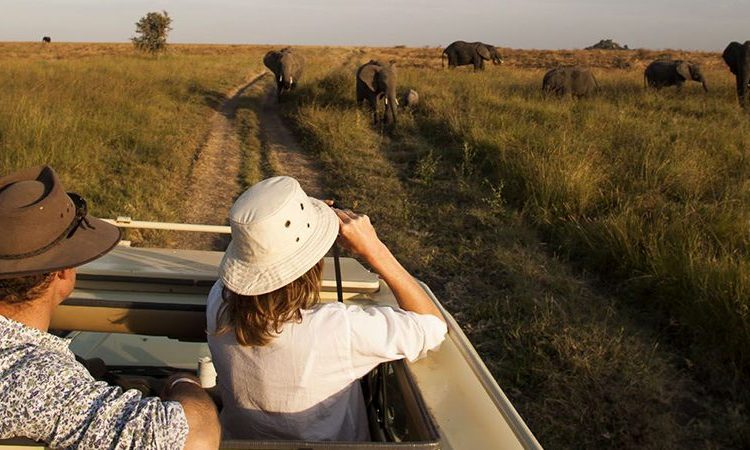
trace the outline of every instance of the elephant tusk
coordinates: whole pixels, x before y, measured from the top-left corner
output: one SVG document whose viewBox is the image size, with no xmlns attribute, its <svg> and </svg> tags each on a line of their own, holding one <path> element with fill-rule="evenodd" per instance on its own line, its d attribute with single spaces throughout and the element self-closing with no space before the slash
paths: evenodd
<svg viewBox="0 0 750 450">
<path fill-rule="evenodd" d="M 293 77 L 290 77 L 290 84 L 293 84 Z"/>
<path fill-rule="evenodd" d="M 387 96 L 384 100 L 385 102 L 386 107 L 388 104 L 388 99 Z"/>
<path fill-rule="evenodd" d="M 283 77 L 281 74 L 279 77 L 279 81 L 280 83 L 283 82 Z"/>
</svg>

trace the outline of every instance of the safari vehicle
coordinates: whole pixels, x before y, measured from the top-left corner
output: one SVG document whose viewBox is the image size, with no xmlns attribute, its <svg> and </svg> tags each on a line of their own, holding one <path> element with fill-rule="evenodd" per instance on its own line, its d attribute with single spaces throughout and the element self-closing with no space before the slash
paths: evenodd
<svg viewBox="0 0 750 450">
<path fill-rule="evenodd" d="M 117 248 L 104 257 L 79 268 L 76 291 L 58 308 L 50 329 L 73 340 L 70 347 L 95 376 L 126 388 L 136 388 L 148 395 L 155 395 L 164 379 L 177 370 L 198 372 L 200 360 L 202 383 L 206 378 L 206 361 L 210 356 L 205 333 L 205 298 L 215 280 L 222 252 L 131 247 L 125 240 Z M 369 449 L 390 448 L 462 450 L 510 449 L 541 449 L 540 445 L 494 379 L 460 328 L 426 285 L 421 285 L 446 318 L 449 330 L 447 338 L 438 351 L 415 363 L 400 361 L 383 364 L 362 379 L 373 443 L 341 442 L 223 440 L 223 449 Z M 397 305 L 395 298 L 385 283 L 352 258 L 342 258 L 338 261 L 327 258 L 324 268 L 321 301 L 336 301 L 337 297 L 348 303 Z M 134 222 L 126 217 L 111 222 L 121 227 L 150 228 L 228 233 L 230 227 L 142 222 Z M 43 447 L 29 440 L 15 439 L 0 442 L 0 449 Z"/>
</svg>

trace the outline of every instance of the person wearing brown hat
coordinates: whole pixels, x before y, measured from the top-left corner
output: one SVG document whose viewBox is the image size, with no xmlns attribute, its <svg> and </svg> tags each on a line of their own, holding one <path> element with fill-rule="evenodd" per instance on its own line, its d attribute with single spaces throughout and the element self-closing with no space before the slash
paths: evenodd
<svg viewBox="0 0 750 450">
<path fill-rule="evenodd" d="M 46 165 L 20 171 L 0 178 L 0 400 L 0 439 L 24 437 L 43 442 L 54 448 L 118 448 L 139 449 L 162 448 L 218 448 L 220 431 L 214 403 L 195 378 L 186 374 L 178 375 L 167 381 L 163 398 L 141 398 L 140 391 L 121 389 L 93 379 L 84 366 L 78 363 L 65 340 L 47 332 L 54 309 L 72 292 L 76 277 L 76 267 L 104 255 L 116 245 L 121 236 L 117 228 L 88 214 L 85 199 L 75 194 L 65 192 L 54 170 Z"/>
</svg>

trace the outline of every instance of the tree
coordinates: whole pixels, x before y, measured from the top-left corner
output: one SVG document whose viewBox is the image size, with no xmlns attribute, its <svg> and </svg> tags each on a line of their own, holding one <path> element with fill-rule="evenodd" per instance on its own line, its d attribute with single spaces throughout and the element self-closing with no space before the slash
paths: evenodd
<svg viewBox="0 0 750 450">
<path fill-rule="evenodd" d="M 166 50 L 167 33 L 172 29 L 170 25 L 172 20 L 166 11 L 160 12 L 150 12 L 136 23 L 136 37 L 130 38 L 137 49 L 154 54 Z"/>
</svg>

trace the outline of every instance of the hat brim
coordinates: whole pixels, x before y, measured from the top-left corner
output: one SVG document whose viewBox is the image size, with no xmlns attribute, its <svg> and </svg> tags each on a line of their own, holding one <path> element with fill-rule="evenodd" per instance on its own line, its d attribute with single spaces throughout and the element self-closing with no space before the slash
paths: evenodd
<svg viewBox="0 0 750 450">
<path fill-rule="evenodd" d="M 265 266 L 243 260 L 231 241 L 219 266 L 219 276 L 224 285 L 232 291 L 240 295 L 260 295 L 274 291 L 290 283 L 303 275 L 322 259 L 334 243 L 339 231 L 339 219 L 333 209 L 320 200 L 310 197 L 314 212 L 317 216 L 316 224 L 309 237 L 295 252 L 282 260 Z"/>
<path fill-rule="evenodd" d="M 0 259 L 0 279 L 14 278 L 55 271 L 79 266 L 96 259 L 110 251 L 120 241 L 121 233 L 117 227 L 87 214 L 86 219 L 90 225 L 81 224 L 71 236 L 64 239 L 58 244 L 41 254 L 21 259 Z"/>
</svg>

